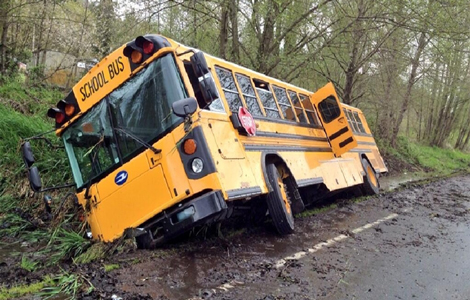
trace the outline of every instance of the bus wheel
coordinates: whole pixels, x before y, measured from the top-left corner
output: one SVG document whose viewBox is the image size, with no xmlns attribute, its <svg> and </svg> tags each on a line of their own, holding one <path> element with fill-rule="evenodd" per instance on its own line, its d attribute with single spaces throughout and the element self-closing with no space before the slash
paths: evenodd
<svg viewBox="0 0 470 300">
<path fill-rule="evenodd" d="M 279 234 L 284 235 L 291 234 L 294 230 L 294 219 L 289 196 L 287 190 L 294 190 L 291 188 L 288 189 L 287 184 L 292 184 L 287 180 L 283 180 L 278 170 L 273 163 L 268 164 L 266 169 L 269 182 L 273 190 L 267 196 L 268 211 Z"/>
<path fill-rule="evenodd" d="M 362 158 L 362 165 L 365 173 L 363 187 L 362 185 L 365 195 L 375 195 L 379 193 L 379 184 L 378 177 L 376 173 L 368 161 L 364 158 Z"/>
</svg>

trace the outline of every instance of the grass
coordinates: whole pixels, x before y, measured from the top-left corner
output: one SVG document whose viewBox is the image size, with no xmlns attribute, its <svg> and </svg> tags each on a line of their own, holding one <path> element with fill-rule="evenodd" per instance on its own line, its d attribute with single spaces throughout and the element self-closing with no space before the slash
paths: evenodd
<svg viewBox="0 0 470 300">
<path fill-rule="evenodd" d="M 21 285 L 15 286 L 8 288 L 4 287 L 0 287 L 0 300 L 11 299 L 21 297 L 26 295 L 35 294 L 39 292 L 46 287 L 52 285 L 54 281 L 51 277 L 47 276 L 41 281 L 27 285 Z"/>
<path fill-rule="evenodd" d="M 104 264 L 104 268 L 105 272 L 110 272 L 116 269 L 119 269 L 120 267 L 120 265 L 118 264 L 108 264 L 110 265 Z"/>
<path fill-rule="evenodd" d="M 25 255 L 23 255 L 22 258 L 20 265 L 20 267 L 30 272 L 34 272 L 37 268 L 38 266 L 38 262 L 35 262 L 31 260 Z"/>
<path fill-rule="evenodd" d="M 106 252 L 106 248 L 104 244 L 100 243 L 93 243 L 87 250 L 73 258 L 74 263 L 79 264 L 84 264 L 92 262 L 102 258 L 104 258 Z"/>
<path fill-rule="evenodd" d="M 79 274 L 63 273 L 53 278 L 52 283 L 47 286 L 43 287 L 38 295 L 44 300 L 54 298 L 60 295 L 67 295 L 67 299 L 77 299 L 77 296 L 80 290 L 87 286 L 88 286 L 86 293 L 90 293 L 94 288 L 90 281 L 83 276 Z"/>
<path fill-rule="evenodd" d="M 2 154 L 2 159 L 0 165 L 0 195 L 4 194 L 7 190 L 16 191 L 21 189 L 18 183 L 24 183 L 26 180 L 26 174 L 21 157 L 20 146 L 22 139 L 36 135 L 42 132 L 50 131 L 53 123 L 45 121 L 45 117 L 24 115 L 10 108 L 0 104 L 0 138 L 0 151 Z M 41 173 L 44 186 L 49 185 L 63 183 L 71 178 L 67 160 L 64 152 L 49 148 L 43 141 L 35 140 L 30 143 L 32 143 L 36 164 Z M 58 139 L 52 132 L 46 136 L 51 139 L 55 144 L 60 144 Z"/>
<path fill-rule="evenodd" d="M 470 155 L 461 152 L 456 150 L 437 148 L 438 147 L 421 146 L 423 145 L 412 144 L 411 146 L 414 156 L 418 162 L 419 165 L 432 170 L 440 174 L 448 174 L 460 170 L 464 170 L 469 168 L 470 164 Z"/>
<path fill-rule="evenodd" d="M 24 113 L 29 113 L 33 114 L 42 113 L 44 114 L 48 107 L 57 103 L 65 95 L 62 91 L 56 88 L 37 85 L 31 85 L 25 88 L 25 83 L 23 78 L 19 77 L 5 79 L 0 86 L 0 97 L 4 103 L 8 103 Z"/>
<path fill-rule="evenodd" d="M 334 209 L 337 208 L 337 204 L 331 204 L 329 205 L 328 205 L 312 209 L 308 209 L 296 215 L 296 217 L 304 218 L 326 212 Z"/>
<path fill-rule="evenodd" d="M 86 249 L 90 247 L 91 243 L 90 241 L 86 239 L 80 234 L 76 232 L 67 230 L 59 226 L 55 229 L 47 246 L 44 252 L 47 253 L 51 253 L 50 258 L 48 263 L 51 265 L 55 264 L 64 259 L 70 259 L 79 256 L 86 251 Z"/>
<path fill-rule="evenodd" d="M 446 149 L 425 145 L 411 141 L 401 136 L 398 140 L 398 147 L 395 149 L 388 147 L 384 150 L 398 159 L 413 165 L 428 172 L 436 173 L 438 175 L 447 175 L 456 171 L 465 170 L 469 170 L 470 164 L 470 154 L 452 149 Z"/>
</svg>

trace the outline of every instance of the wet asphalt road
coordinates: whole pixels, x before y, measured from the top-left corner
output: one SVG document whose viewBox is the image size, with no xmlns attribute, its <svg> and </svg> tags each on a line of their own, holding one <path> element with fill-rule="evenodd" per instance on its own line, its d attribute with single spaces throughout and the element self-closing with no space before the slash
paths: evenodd
<svg viewBox="0 0 470 300">
<path fill-rule="evenodd" d="M 379 239 L 374 231 L 363 233 L 358 241 L 353 241 L 345 245 L 351 252 L 344 255 L 349 258 L 349 272 L 346 272 L 337 287 L 327 299 L 443 299 L 470 299 L 470 227 L 468 223 L 450 224 L 432 221 L 424 222 L 413 216 L 407 216 L 400 218 L 399 224 L 379 227 L 381 231 Z M 414 241 L 404 243 L 395 238 L 402 235 L 405 240 L 409 240 L 408 236 L 413 234 Z M 411 224 L 421 224 L 413 227 L 417 232 L 409 234 L 407 228 Z M 386 245 L 372 246 L 378 244 Z M 419 239 L 419 235 L 424 238 Z"/>
<path fill-rule="evenodd" d="M 380 196 L 358 204 L 349 204 L 321 215 L 298 220 L 297 233 L 285 239 L 261 236 L 259 241 L 249 245 L 242 242 L 241 246 L 251 250 L 234 252 L 232 260 L 241 260 L 246 263 L 230 263 L 236 268 L 224 268 L 229 275 L 232 270 L 235 275 L 232 281 L 222 278 L 219 286 L 196 289 L 196 296 L 188 297 L 195 299 L 443 299 L 470 299 L 470 193 L 470 176 L 453 178 L 433 183 L 423 187 L 412 186 L 402 191 Z M 299 251 L 304 251 L 339 235 L 346 235 L 347 237 L 314 253 L 307 253 L 303 258 L 288 260 L 284 266 L 276 268 L 276 262 Z M 371 223 L 395 212 L 395 217 L 355 234 L 354 229 Z M 263 260 L 258 253 L 267 254 Z M 203 271 L 198 275 L 210 277 Z M 269 251 L 263 245 L 271 245 Z M 218 268 L 208 266 L 209 271 Z M 247 256 L 250 251 L 257 254 Z"/>
</svg>

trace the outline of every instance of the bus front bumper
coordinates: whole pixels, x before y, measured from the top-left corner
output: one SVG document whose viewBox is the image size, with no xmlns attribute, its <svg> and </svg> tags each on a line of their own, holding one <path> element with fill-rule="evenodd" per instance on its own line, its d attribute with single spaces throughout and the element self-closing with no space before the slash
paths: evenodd
<svg viewBox="0 0 470 300">
<path fill-rule="evenodd" d="M 163 224 L 164 234 L 167 239 L 178 235 L 186 231 L 195 226 L 224 219 L 227 211 L 227 205 L 220 191 L 212 191 L 193 199 L 179 207 L 178 207 L 169 213 L 166 213 L 162 223 Z"/>
</svg>

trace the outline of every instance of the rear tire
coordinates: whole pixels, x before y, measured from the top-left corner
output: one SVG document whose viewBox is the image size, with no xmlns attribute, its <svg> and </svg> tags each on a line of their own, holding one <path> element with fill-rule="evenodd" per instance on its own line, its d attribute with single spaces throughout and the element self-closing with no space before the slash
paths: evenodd
<svg viewBox="0 0 470 300">
<path fill-rule="evenodd" d="M 283 181 L 274 163 L 269 163 L 266 168 L 268 180 L 272 188 L 272 191 L 268 193 L 267 197 L 268 211 L 279 234 L 284 235 L 291 234 L 294 230 L 294 219 L 290 199 L 287 192 L 289 189 L 286 185 L 290 183 L 287 179 Z"/>
<path fill-rule="evenodd" d="M 379 186 L 380 188 L 378 177 L 375 171 L 370 164 L 367 159 L 363 158 L 362 159 L 362 165 L 365 173 L 364 178 L 364 182 L 362 186 L 364 191 L 365 196 L 366 195 L 375 195 L 379 193 Z"/>
</svg>

